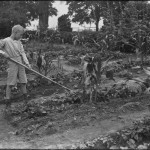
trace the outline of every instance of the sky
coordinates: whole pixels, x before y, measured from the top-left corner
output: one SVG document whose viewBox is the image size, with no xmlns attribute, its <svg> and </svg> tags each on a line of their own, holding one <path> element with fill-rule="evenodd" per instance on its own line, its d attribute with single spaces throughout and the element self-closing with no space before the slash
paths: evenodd
<svg viewBox="0 0 150 150">
<path fill-rule="evenodd" d="M 57 16 L 49 17 L 49 28 L 56 28 L 57 24 L 57 21 L 60 16 L 64 14 L 67 14 L 68 10 L 68 4 L 67 6 L 65 0 L 64 2 L 60 1 L 56 1 L 53 3 L 53 7 L 55 7 L 58 11 Z M 90 26 L 90 24 L 84 24 L 81 26 L 76 23 L 71 23 L 71 27 L 73 28 L 73 31 L 78 30 L 84 29 L 84 25 L 85 26 L 87 30 Z M 32 29 L 30 30 L 35 29 L 37 29 L 38 21 L 39 20 L 36 20 L 31 22 L 31 26 L 29 27 L 26 28 L 28 29 Z M 99 23 L 99 27 L 101 27 L 103 24 L 101 20 Z M 94 30 L 95 27 L 95 24 L 91 24 L 91 26 Z"/>
</svg>

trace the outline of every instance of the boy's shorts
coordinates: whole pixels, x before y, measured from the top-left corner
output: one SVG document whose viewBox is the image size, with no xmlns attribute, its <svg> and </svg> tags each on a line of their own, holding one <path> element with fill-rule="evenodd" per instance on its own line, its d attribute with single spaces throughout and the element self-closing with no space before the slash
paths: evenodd
<svg viewBox="0 0 150 150">
<path fill-rule="evenodd" d="M 25 71 L 25 68 L 15 63 L 8 61 L 8 67 L 9 65 L 8 69 L 7 84 L 8 85 L 16 85 L 17 81 L 17 79 L 19 79 L 19 83 L 27 83 L 27 79 Z M 17 61 L 22 63 L 21 59 L 20 57 Z"/>
</svg>

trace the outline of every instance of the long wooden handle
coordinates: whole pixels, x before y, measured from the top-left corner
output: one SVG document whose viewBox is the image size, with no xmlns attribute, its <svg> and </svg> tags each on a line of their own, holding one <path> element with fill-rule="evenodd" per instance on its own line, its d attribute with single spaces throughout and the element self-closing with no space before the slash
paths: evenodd
<svg viewBox="0 0 150 150">
<path fill-rule="evenodd" d="M 60 84 L 45 76 L 34 70 L 29 68 L 25 65 L 11 58 L 6 58 L 9 60 L 24 67 L 32 72 L 33 72 L 38 75 L 48 80 L 49 81 L 50 81 L 66 89 L 70 91 L 72 91 L 72 90 Z"/>
</svg>

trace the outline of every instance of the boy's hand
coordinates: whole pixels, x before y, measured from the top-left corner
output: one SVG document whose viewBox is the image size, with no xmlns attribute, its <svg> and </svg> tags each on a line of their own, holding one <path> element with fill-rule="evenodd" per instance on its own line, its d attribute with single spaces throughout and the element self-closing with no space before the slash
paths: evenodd
<svg viewBox="0 0 150 150">
<path fill-rule="evenodd" d="M 27 64 L 27 66 L 29 69 L 33 69 L 32 68 L 30 64 Z"/>
<path fill-rule="evenodd" d="M 0 51 L 0 55 L 4 56 L 5 58 L 9 58 L 9 55 L 3 51 L 1 49 Z"/>
<path fill-rule="evenodd" d="M 5 53 L 2 55 L 6 58 L 9 58 L 9 55 L 6 53 Z"/>
</svg>

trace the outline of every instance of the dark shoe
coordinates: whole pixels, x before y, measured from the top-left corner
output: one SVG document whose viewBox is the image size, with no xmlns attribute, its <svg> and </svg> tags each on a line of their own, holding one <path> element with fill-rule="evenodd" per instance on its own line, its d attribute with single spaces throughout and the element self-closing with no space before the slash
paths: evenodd
<svg viewBox="0 0 150 150">
<path fill-rule="evenodd" d="M 25 94 L 22 95 L 24 102 L 24 104 L 27 105 L 29 97 L 29 95 Z"/>
<path fill-rule="evenodd" d="M 11 103 L 7 103 L 5 108 L 8 109 L 12 108 L 11 107 Z"/>
<path fill-rule="evenodd" d="M 25 94 L 22 95 L 18 98 L 22 100 L 27 100 L 29 97 L 29 95 Z"/>
<path fill-rule="evenodd" d="M 4 97 L 5 102 L 6 106 L 6 110 L 7 109 L 11 107 L 11 99 L 8 99 Z"/>
<path fill-rule="evenodd" d="M 27 94 L 23 94 L 24 98 L 24 100 L 28 100 L 30 96 Z"/>
</svg>

